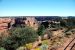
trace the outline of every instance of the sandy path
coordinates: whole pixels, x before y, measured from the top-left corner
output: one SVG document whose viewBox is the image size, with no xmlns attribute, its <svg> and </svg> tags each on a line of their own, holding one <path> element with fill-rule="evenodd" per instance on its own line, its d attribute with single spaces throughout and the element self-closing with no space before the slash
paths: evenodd
<svg viewBox="0 0 75 50">
<path fill-rule="evenodd" d="M 68 38 L 70 39 L 66 38 L 65 41 L 65 42 L 62 47 L 61 47 L 56 50 L 70 50 L 74 43 L 75 43 L 75 39 L 73 38 Z"/>
</svg>

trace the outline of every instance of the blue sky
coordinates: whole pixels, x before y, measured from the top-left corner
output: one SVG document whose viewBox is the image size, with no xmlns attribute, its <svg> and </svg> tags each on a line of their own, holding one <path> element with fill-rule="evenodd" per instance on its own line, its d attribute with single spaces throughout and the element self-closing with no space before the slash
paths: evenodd
<svg viewBox="0 0 75 50">
<path fill-rule="evenodd" d="M 75 16 L 75 0 L 0 0 L 0 16 Z"/>
</svg>

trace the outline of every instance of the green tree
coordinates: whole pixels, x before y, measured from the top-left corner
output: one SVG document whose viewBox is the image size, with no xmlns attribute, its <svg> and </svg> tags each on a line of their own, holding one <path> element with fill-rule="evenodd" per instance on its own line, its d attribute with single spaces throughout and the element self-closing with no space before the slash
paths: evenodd
<svg viewBox="0 0 75 50">
<path fill-rule="evenodd" d="M 2 46 L 6 48 L 8 50 L 14 50 L 20 46 L 25 45 L 27 43 L 33 42 L 37 39 L 38 35 L 36 32 L 37 31 L 35 31 L 31 28 L 27 27 L 23 28 L 17 27 L 18 28 L 14 28 L 10 30 L 9 30 L 11 35 L 3 40 Z"/>
<path fill-rule="evenodd" d="M 0 46 L 0 50 L 7 50 L 5 48 L 1 47 Z"/>
<path fill-rule="evenodd" d="M 44 25 L 40 25 L 39 29 L 38 27 L 38 32 L 37 32 L 40 37 L 41 34 L 42 36 L 45 29 Z"/>
<path fill-rule="evenodd" d="M 62 27 L 66 27 L 67 25 L 67 21 L 66 20 L 62 20 L 61 19 L 60 24 Z"/>
</svg>

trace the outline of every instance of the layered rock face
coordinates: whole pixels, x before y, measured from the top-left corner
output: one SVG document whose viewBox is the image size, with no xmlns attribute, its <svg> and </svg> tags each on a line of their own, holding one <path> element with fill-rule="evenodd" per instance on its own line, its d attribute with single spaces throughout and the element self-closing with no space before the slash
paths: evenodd
<svg viewBox="0 0 75 50">
<path fill-rule="evenodd" d="M 8 31 L 10 29 L 12 29 L 14 24 L 16 24 L 17 26 L 16 19 L 17 18 L 0 18 L 0 35 L 3 34 L 4 35 L 8 35 L 9 34 Z M 36 21 L 35 17 L 26 17 L 26 20 L 22 20 L 23 23 L 24 21 L 24 25 L 31 27 L 35 30 L 37 30 L 39 25 L 37 19 Z"/>
<path fill-rule="evenodd" d="M 11 28 L 12 28 L 13 25 L 16 24 L 16 19 L 14 18 L 0 18 L 0 32 L 2 32 L 6 31 Z M 35 17 L 26 17 L 26 20 L 23 20 L 21 21 L 25 23 L 23 24 L 33 28 L 35 30 L 37 30 L 39 25 L 37 19 L 36 21 Z M 20 20 L 19 19 L 19 21 L 20 21 Z"/>
<path fill-rule="evenodd" d="M 11 27 L 15 22 L 15 20 L 11 18 L 0 18 L 0 32 L 4 32 L 8 30 L 10 27 L 11 29 Z"/>
<path fill-rule="evenodd" d="M 35 30 L 37 30 L 39 25 L 38 22 L 35 18 L 36 17 L 26 17 L 25 23 L 26 25 L 31 27 Z"/>
</svg>

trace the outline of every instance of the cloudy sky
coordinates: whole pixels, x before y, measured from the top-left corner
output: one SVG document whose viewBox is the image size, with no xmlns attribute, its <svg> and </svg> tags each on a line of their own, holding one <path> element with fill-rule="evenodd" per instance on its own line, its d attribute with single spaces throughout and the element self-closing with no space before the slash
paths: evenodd
<svg viewBox="0 0 75 50">
<path fill-rule="evenodd" d="M 0 0 L 0 16 L 75 16 L 75 0 Z"/>
</svg>

